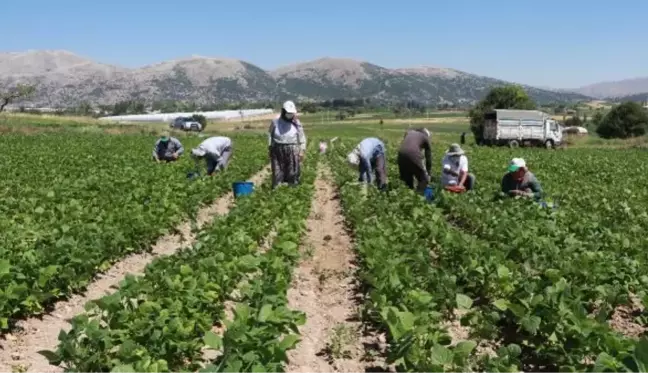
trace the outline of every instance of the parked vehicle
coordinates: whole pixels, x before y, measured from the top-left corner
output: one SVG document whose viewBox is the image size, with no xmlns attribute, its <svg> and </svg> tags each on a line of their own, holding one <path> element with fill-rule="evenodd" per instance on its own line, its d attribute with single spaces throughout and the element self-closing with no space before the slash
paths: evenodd
<svg viewBox="0 0 648 373">
<path fill-rule="evenodd" d="M 561 126 L 547 114 L 541 111 L 533 110 L 509 110 L 497 109 L 485 114 L 485 118 L 483 133 L 483 141 L 485 145 L 508 145 L 509 147 L 528 146 L 543 146 L 550 149 L 561 144 L 563 135 Z"/>
<path fill-rule="evenodd" d="M 191 117 L 176 117 L 170 124 L 170 128 L 175 129 L 180 129 L 186 131 L 194 131 L 198 132 L 202 131 L 202 125 L 193 118 Z"/>
</svg>

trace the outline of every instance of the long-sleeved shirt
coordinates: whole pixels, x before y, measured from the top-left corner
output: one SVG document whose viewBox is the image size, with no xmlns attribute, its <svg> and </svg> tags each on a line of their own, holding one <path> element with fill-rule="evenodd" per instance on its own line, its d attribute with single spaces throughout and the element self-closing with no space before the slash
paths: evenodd
<svg viewBox="0 0 648 373">
<path fill-rule="evenodd" d="M 376 156 L 384 153 L 385 149 L 384 143 L 380 140 L 372 137 L 373 138 L 367 138 L 361 141 L 357 147 L 359 154 L 360 162 L 359 166 L 360 176 L 361 180 L 372 182 L 373 178 L 372 173 L 372 162 Z"/>
<path fill-rule="evenodd" d="M 518 180 L 514 179 L 512 173 L 506 173 L 502 179 L 501 188 L 502 192 L 512 197 L 512 190 L 528 191 L 532 191 L 534 199 L 538 199 L 542 198 L 543 190 L 539 182 L 533 173 L 527 171 L 522 179 Z"/>
<path fill-rule="evenodd" d="M 299 120 L 291 121 L 286 121 L 282 117 L 272 120 L 269 130 L 268 137 L 268 145 L 271 146 L 276 144 L 287 145 L 298 145 L 302 151 L 306 151 L 306 144 L 307 140 L 303 130 L 303 127 Z"/>
<path fill-rule="evenodd" d="M 155 157 L 162 159 L 170 158 L 175 152 L 179 155 L 184 154 L 184 147 L 178 139 L 174 137 L 170 137 L 167 142 L 162 142 L 159 138 L 155 143 L 152 155 Z"/>
<path fill-rule="evenodd" d="M 422 162 L 421 150 L 424 150 L 425 156 L 425 167 L 428 174 L 430 174 L 432 164 L 431 149 L 431 145 L 428 136 L 420 131 L 410 130 L 406 134 L 400 146 L 399 153 L 406 156 L 414 161 L 418 162 Z"/>
<path fill-rule="evenodd" d="M 197 148 L 204 150 L 207 156 L 214 158 L 219 158 L 225 150 L 232 147 L 232 142 L 230 138 L 217 136 L 215 137 L 211 137 L 203 141 Z"/>
</svg>

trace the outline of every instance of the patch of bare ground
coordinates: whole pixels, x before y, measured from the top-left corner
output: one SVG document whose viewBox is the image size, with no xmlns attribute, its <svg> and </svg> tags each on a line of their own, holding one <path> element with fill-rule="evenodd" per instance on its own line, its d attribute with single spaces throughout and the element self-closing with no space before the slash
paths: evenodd
<svg viewBox="0 0 648 373">
<path fill-rule="evenodd" d="M 635 294 L 629 293 L 629 304 L 625 305 L 619 305 L 615 307 L 607 321 L 610 327 L 617 332 L 627 337 L 634 338 L 638 338 L 644 335 L 648 331 L 648 327 L 642 325 L 636 321 L 636 316 L 640 315 L 645 310 L 640 300 Z M 595 318 L 601 311 L 602 304 L 600 300 L 594 303 L 591 311 L 588 315 L 589 318 Z"/>
<path fill-rule="evenodd" d="M 293 281 L 287 295 L 290 308 L 303 311 L 306 315 L 306 323 L 299 328 L 301 340 L 295 349 L 289 352 L 287 372 L 360 372 L 377 363 L 364 361 L 367 355 L 365 346 L 380 345 L 380 341 L 371 341 L 371 336 L 364 335 L 358 313 L 358 295 L 355 271 L 353 245 L 351 238 L 346 230 L 339 200 L 334 186 L 331 181 L 331 172 L 327 166 L 320 164 L 315 182 L 315 193 L 306 229 L 307 234 L 302 243 L 301 251 L 302 259 L 293 276 Z"/>
<path fill-rule="evenodd" d="M 644 325 L 638 324 L 635 318 L 643 311 L 634 304 L 630 306 L 622 305 L 615 308 L 608 322 L 611 328 L 616 331 L 627 337 L 634 338 L 639 338 L 647 333 L 648 328 Z"/>
<path fill-rule="evenodd" d="M 39 350 L 54 350 L 58 343 L 58 335 L 61 330 L 69 331 L 70 327 L 68 320 L 84 311 L 84 306 L 87 302 L 115 292 L 120 281 L 128 274 L 142 274 L 147 264 L 157 257 L 172 254 L 182 247 L 190 245 L 194 242 L 195 236 L 191 229 L 192 221 L 186 221 L 176 228 L 174 233 L 167 234 L 159 239 L 153 246 L 151 252 L 131 255 L 117 262 L 107 271 L 98 275 L 93 283 L 89 285 L 84 293 L 75 295 L 66 300 L 57 303 L 51 312 L 41 317 L 35 317 L 19 321 L 17 325 L 17 331 L 13 334 L 5 334 L 4 339 L 0 341 L 0 371 L 62 372 L 62 368 L 50 365 L 46 358 L 39 354 Z M 199 229 L 203 227 L 217 216 L 227 214 L 234 201 L 234 197 L 231 192 L 217 200 L 212 204 L 200 209 L 196 218 L 196 224 Z M 263 182 L 271 169 L 267 166 L 262 170 L 249 179 L 257 184 Z"/>
<path fill-rule="evenodd" d="M 488 340 L 472 337 L 470 328 L 467 326 L 461 325 L 461 319 L 468 311 L 460 309 L 455 309 L 454 314 L 451 320 L 446 320 L 443 324 L 452 340 L 451 345 L 455 345 L 463 341 L 471 340 L 477 343 L 475 350 L 474 355 L 479 357 L 485 355 L 496 356 L 496 351 L 499 346 L 499 342 L 492 340 Z"/>
</svg>

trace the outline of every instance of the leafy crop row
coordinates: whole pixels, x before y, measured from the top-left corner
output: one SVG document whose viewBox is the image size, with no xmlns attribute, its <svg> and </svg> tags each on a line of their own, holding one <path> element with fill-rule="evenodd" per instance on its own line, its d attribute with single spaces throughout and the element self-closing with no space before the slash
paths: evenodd
<svg viewBox="0 0 648 373">
<path fill-rule="evenodd" d="M 475 341 L 464 341 L 454 344 L 443 322 L 452 317 L 456 308 L 470 307 L 470 299 L 461 293 L 462 289 L 457 286 L 456 266 L 461 264 L 468 250 L 486 250 L 467 236 L 445 226 L 443 216 L 421 201 L 420 197 L 405 189 L 397 187 L 384 194 L 370 187 L 365 198 L 359 198 L 360 190 L 354 182 L 356 175 L 343 164 L 340 156 L 332 155 L 332 166 L 341 194 L 345 215 L 354 229 L 360 266 L 360 276 L 368 290 L 368 300 L 366 306 L 366 320 L 375 323 L 387 332 L 390 347 L 389 362 L 395 363 L 400 371 L 419 371 L 466 370 L 471 368 L 476 345 Z"/>
<path fill-rule="evenodd" d="M 202 371 L 224 371 L 281 372 L 287 360 L 286 352 L 298 343 L 298 326 L 305 322 L 305 316 L 301 311 L 288 309 L 287 304 L 287 291 L 290 286 L 293 268 L 299 258 L 299 245 L 305 226 L 305 220 L 310 210 L 317 159 L 313 153 L 306 162 L 305 171 L 302 175 L 302 184 L 299 188 L 279 190 L 278 195 L 270 198 L 282 199 L 288 207 L 282 210 L 275 227 L 277 234 L 269 251 L 259 257 L 258 270 L 257 275 L 242 288 L 234 313 L 233 320 L 225 322 L 226 330 L 222 338 L 212 333 L 204 339 L 210 347 L 220 352 L 220 356 Z"/>
<path fill-rule="evenodd" d="M 52 363 L 59 364 L 72 371 L 105 371 L 113 369 L 135 371 L 174 371 L 200 368 L 202 361 L 202 350 L 206 343 L 213 346 L 215 337 L 207 332 L 224 318 L 224 302 L 244 277 L 262 268 L 265 282 L 258 283 L 267 291 L 277 284 L 266 282 L 273 269 L 278 269 L 276 254 L 266 257 L 257 253 L 258 245 L 278 221 L 280 237 L 277 248 L 290 250 L 291 233 L 300 226 L 286 206 L 296 203 L 296 216 L 301 216 L 300 205 L 309 194 L 308 188 L 286 188 L 271 192 L 265 184 L 250 197 L 239 199 L 228 215 L 219 219 L 201 232 L 196 243 L 172 256 L 159 258 L 146 267 L 145 276 L 125 278 L 118 292 L 89 303 L 85 314 L 79 315 L 72 320 L 73 327 L 68 333 L 62 332 L 59 337 L 60 343 L 56 351 L 43 352 Z M 224 338 L 228 361 L 225 365 L 235 364 L 238 355 L 229 347 L 231 339 L 237 337 L 231 334 Z M 261 307 L 261 316 L 267 315 L 268 307 Z"/>
<path fill-rule="evenodd" d="M 7 135 L 0 139 L 5 157 L 0 165 L 0 171 L 5 176 L 0 194 L 0 238 L 3 243 L 0 254 L 0 328 L 7 328 L 11 319 L 21 316 L 40 313 L 47 304 L 86 286 L 97 272 L 107 269 L 112 262 L 127 254 L 148 248 L 153 241 L 189 213 L 194 213 L 199 205 L 227 191 L 233 181 L 247 178 L 268 161 L 260 154 L 236 154 L 231 168 L 218 178 L 188 182 L 185 174 L 192 165 L 187 157 L 175 164 L 155 164 L 149 161 L 153 138 L 146 136 L 116 136 L 81 134 L 48 134 L 31 136 Z M 242 137 L 234 139 L 242 148 L 254 145 L 259 139 Z M 195 140 L 186 141 L 185 146 L 189 147 Z"/>
</svg>

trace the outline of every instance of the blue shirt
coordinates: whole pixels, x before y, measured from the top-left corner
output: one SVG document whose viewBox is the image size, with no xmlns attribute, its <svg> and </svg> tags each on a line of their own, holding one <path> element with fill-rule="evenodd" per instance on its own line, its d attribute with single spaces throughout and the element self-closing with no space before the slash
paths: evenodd
<svg viewBox="0 0 648 373">
<path fill-rule="evenodd" d="M 370 137 L 372 138 L 367 138 L 361 141 L 357 148 L 359 149 L 360 165 L 359 163 L 360 177 L 363 181 L 371 181 L 373 179 L 372 174 L 372 164 L 378 155 L 384 154 L 385 150 L 385 146 L 383 142 L 377 138 Z"/>
</svg>

